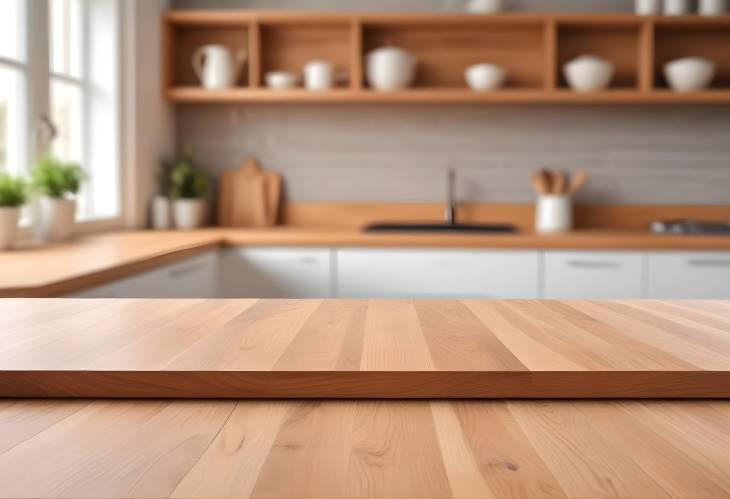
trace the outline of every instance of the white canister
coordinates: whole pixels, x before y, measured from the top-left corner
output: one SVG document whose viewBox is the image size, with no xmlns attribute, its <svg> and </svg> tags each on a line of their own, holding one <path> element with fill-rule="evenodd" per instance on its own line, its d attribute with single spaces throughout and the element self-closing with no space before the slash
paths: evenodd
<svg viewBox="0 0 730 499">
<path fill-rule="evenodd" d="M 727 11 L 727 0 L 699 0 L 699 4 L 698 11 L 700 15 L 707 16 L 717 16 L 725 14 Z"/>
<path fill-rule="evenodd" d="M 36 211 L 37 218 L 36 227 L 37 236 L 44 241 L 62 241 L 67 239 L 72 235 L 75 221 L 76 207 L 76 202 L 72 199 L 58 198 L 43 196 L 37 200 Z"/>
<path fill-rule="evenodd" d="M 334 65 L 326 61 L 318 61 L 311 61 L 304 66 L 304 71 L 305 89 L 317 91 L 330 89 L 334 86 L 335 74 Z"/>
<path fill-rule="evenodd" d="M 0 250 L 5 250 L 11 248 L 15 240 L 18 225 L 20 209 L 16 207 L 0 207 Z"/>
<path fill-rule="evenodd" d="M 662 0 L 635 0 L 635 13 L 638 15 L 659 15 L 661 12 L 661 8 Z"/>
<path fill-rule="evenodd" d="M 690 0 L 664 0 L 664 14 L 670 16 L 677 16 L 686 15 L 690 13 Z"/>
<path fill-rule="evenodd" d="M 199 228 L 205 224 L 206 214 L 206 199 L 190 198 L 178 199 L 173 202 L 173 216 L 176 229 L 189 230 Z"/>
<path fill-rule="evenodd" d="M 153 200 L 151 206 L 151 217 L 152 227 L 156 230 L 169 230 L 172 225 L 171 202 L 169 198 L 165 196 L 156 196 Z"/>
<path fill-rule="evenodd" d="M 554 194 L 552 195 L 542 195 L 538 197 L 536 208 L 535 221 L 535 230 L 539 233 L 550 233 L 563 232 L 571 230 L 573 225 L 572 200 L 571 196 Z"/>
</svg>

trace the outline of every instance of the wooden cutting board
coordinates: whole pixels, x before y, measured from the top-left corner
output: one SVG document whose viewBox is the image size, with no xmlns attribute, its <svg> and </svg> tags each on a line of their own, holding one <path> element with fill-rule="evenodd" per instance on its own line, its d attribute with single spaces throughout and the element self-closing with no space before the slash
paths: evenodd
<svg viewBox="0 0 730 499">
<path fill-rule="evenodd" d="M 219 191 L 219 225 L 230 227 L 262 227 L 274 225 L 277 221 L 282 190 L 282 178 L 277 172 L 263 171 L 254 158 L 250 158 L 238 169 L 225 172 L 221 179 Z"/>
</svg>

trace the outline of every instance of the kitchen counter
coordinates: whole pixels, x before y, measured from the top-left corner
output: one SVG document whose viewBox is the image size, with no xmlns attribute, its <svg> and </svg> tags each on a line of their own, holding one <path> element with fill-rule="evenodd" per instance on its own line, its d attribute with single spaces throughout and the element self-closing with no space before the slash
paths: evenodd
<svg viewBox="0 0 730 499">
<path fill-rule="evenodd" d="M 642 301 L 338 300 L 41 300 L 12 299 L 1 301 L 0 397 L 345 398 L 730 398 L 730 301 Z"/>
<path fill-rule="evenodd" d="M 0 253 L 0 297 L 42 297 L 59 296 L 102 284 L 222 246 L 314 246 L 485 248 L 603 249 L 666 250 L 730 250 L 730 236 L 679 236 L 655 235 L 640 230 L 582 230 L 565 234 L 545 236 L 532 233 L 498 234 L 368 234 L 352 229 L 302 228 L 277 227 L 268 229 L 233 229 L 215 228 L 184 232 L 127 231 L 82 237 L 64 244 L 26 246 L 13 251 Z"/>
<path fill-rule="evenodd" d="M 0 401 L 0 498 L 150 498 L 320 498 L 324 497 L 495 498 L 718 498 L 730 496 L 730 401 L 329 401 Z"/>
</svg>

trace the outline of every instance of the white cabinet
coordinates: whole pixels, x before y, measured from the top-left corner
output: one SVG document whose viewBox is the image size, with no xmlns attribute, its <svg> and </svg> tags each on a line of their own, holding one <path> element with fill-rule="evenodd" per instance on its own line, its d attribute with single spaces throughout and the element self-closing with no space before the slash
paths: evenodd
<svg viewBox="0 0 730 499">
<path fill-rule="evenodd" d="M 69 297 L 86 298 L 214 298 L 218 296 L 218 251 L 211 251 L 179 262 L 116 281 L 112 283 L 71 295 Z"/>
<path fill-rule="evenodd" d="M 544 256 L 544 288 L 543 297 L 550 299 L 604 299 L 641 298 L 644 294 L 644 256 L 642 252 L 602 251 L 545 251 Z"/>
<path fill-rule="evenodd" d="M 539 253 L 535 251 L 505 250 L 385 249 L 366 249 L 355 248 L 337 250 L 337 295 L 344 297 L 364 297 L 368 298 L 387 297 L 403 298 L 418 297 L 534 298 L 538 296 L 538 271 Z"/>
<path fill-rule="evenodd" d="M 707 252 L 651 252 L 648 257 L 648 297 L 654 299 L 730 299 L 730 252 L 715 251 Z"/>
<path fill-rule="evenodd" d="M 332 250 L 319 248 L 257 247 L 223 249 L 221 257 L 221 295 L 226 298 L 325 298 L 332 297 Z"/>
</svg>

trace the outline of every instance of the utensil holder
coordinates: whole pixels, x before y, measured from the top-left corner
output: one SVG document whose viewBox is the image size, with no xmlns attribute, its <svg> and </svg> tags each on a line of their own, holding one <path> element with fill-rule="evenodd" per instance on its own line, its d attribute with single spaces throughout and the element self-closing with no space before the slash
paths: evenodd
<svg viewBox="0 0 730 499">
<path fill-rule="evenodd" d="M 550 233 L 565 232 L 571 230 L 573 225 L 572 202 L 572 196 L 564 195 L 552 194 L 554 195 L 543 195 L 539 196 L 536 204 L 535 225 L 536 232 L 541 233 Z"/>
</svg>

